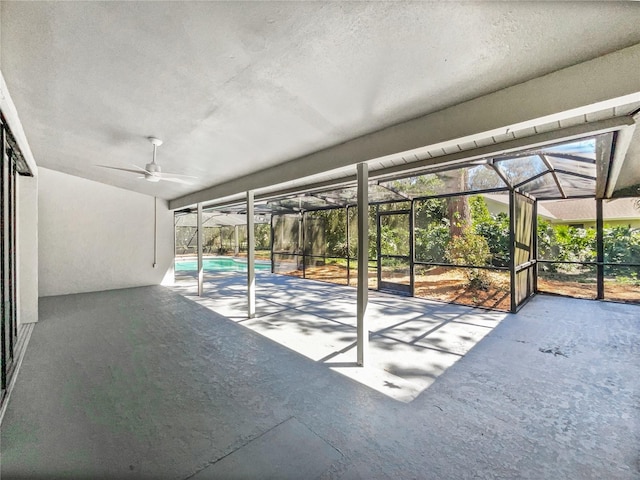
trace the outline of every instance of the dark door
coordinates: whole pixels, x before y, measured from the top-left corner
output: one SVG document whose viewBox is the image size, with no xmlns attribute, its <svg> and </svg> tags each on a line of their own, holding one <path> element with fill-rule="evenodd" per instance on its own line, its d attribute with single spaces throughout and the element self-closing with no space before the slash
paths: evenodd
<svg viewBox="0 0 640 480">
<path fill-rule="evenodd" d="M 412 295 L 411 254 L 410 237 L 411 219 L 410 210 L 389 212 L 378 212 L 378 280 L 379 290 L 408 295 Z"/>
</svg>

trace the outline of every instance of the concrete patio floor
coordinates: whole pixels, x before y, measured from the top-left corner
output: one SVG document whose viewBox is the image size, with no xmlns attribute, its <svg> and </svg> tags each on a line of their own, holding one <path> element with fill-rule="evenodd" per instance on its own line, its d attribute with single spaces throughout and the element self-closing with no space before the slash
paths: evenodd
<svg viewBox="0 0 640 480">
<path fill-rule="evenodd" d="M 433 383 L 438 376 L 461 358 L 510 314 L 370 291 L 367 312 L 370 340 L 365 368 L 357 367 L 356 359 L 356 289 L 329 283 L 267 273 L 257 273 L 256 318 L 247 320 L 246 273 L 208 273 L 203 297 L 197 296 L 196 278 L 182 277 L 172 290 L 278 343 L 397 400 L 408 402 L 412 400 Z"/>
<path fill-rule="evenodd" d="M 415 397 L 401 401 L 336 373 L 324 363 L 353 361 L 350 357 L 325 359 L 325 351 L 336 352 L 351 344 L 349 316 L 341 336 L 335 318 L 325 325 L 301 324 L 311 339 L 323 332 L 319 347 L 305 357 L 241 325 L 242 291 L 230 281 L 213 279 L 230 319 L 163 287 L 145 287 L 40 299 L 40 321 L 34 328 L 1 428 L 2 478 L 309 478 L 332 479 L 416 478 L 448 479 L 487 478 L 640 479 L 640 382 L 637 373 L 640 362 L 640 323 L 637 306 L 538 296 L 518 314 L 495 318 L 493 313 L 468 310 L 461 316 L 457 307 L 419 302 L 411 307 L 401 306 L 398 319 L 381 318 L 372 341 L 399 327 L 436 315 L 443 328 L 471 315 L 486 316 L 493 329 L 434 380 L 422 380 L 424 367 L 418 364 L 419 374 L 411 375 L 399 369 L 388 373 L 423 390 Z M 310 311 L 300 295 L 316 295 L 317 283 L 298 280 L 282 291 L 261 277 L 259 314 L 273 313 L 268 323 L 278 323 L 278 303 L 290 297 L 307 316 Z M 453 341 L 459 334 L 430 343 L 427 324 L 388 335 L 400 341 L 388 350 L 402 357 L 419 343 L 452 356 L 460 345 Z M 352 288 L 337 287 L 328 299 L 316 303 L 316 309 L 348 308 Z M 380 307 L 389 318 L 404 298 L 380 298 Z M 296 331 L 288 312 L 276 329 L 262 329 Z M 222 300 L 226 291 L 239 293 L 236 306 Z M 397 363 L 407 370 L 408 360 L 398 358 Z M 263 293 L 274 288 L 265 300 Z"/>
</svg>

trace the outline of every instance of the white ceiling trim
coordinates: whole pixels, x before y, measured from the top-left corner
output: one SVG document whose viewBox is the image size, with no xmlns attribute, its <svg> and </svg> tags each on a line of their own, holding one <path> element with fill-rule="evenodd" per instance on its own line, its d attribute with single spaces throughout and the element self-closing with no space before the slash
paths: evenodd
<svg viewBox="0 0 640 480">
<path fill-rule="evenodd" d="M 26 162 L 34 177 L 37 176 L 37 166 L 34 158 L 18 115 L 17 111 L 7 87 L 2 71 L 0 69 L 0 109 L 2 112 Z"/>
</svg>

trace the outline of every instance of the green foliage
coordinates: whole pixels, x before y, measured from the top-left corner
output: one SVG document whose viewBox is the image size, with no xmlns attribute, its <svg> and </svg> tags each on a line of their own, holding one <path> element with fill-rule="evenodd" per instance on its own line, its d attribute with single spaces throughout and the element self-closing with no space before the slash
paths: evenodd
<svg viewBox="0 0 640 480">
<path fill-rule="evenodd" d="M 574 227 L 563 225 L 552 225 L 539 218 L 538 223 L 538 251 L 541 259 L 575 262 L 591 262 L 597 260 L 596 230 L 592 228 L 588 229 Z M 604 259 L 605 263 L 640 263 L 640 229 L 623 226 L 604 226 L 603 233 L 603 239 Z M 633 280 L 634 276 L 640 275 L 640 267 L 622 266 L 615 269 L 616 274 L 622 279 L 626 276 Z M 558 266 L 554 264 L 541 264 L 541 268 L 551 272 L 557 271 Z"/>
<path fill-rule="evenodd" d="M 480 196 L 474 196 L 469 199 L 472 222 L 472 226 L 475 233 L 483 237 L 487 242 L 492 257 L 491 264 L 495 266 L 507 266 L 509 263 L 510 250 L 509 252 L 509 232 L 510 224 L 508 216 L 504 213 L 499 213 L 493 216 L 489 211 L 484 198 Z"/>
<path fill-rule="evenodd" d="M 491 216 L 490 221 L 474 223 L 475 232 L 485 238 L 489 246 L 492 257 L 491 264 L 495 266 L 508 266 L 510 256 L 509 241 L 510 237 L 509 228 L 509 219 L 507 215 L 500 212 L 497 216 Z"/>
<path fill-rule="evenodd" d="M 481 223 L 489 223 L 494 219 L 490 213 L 484 198 L 478 195 L 475 195 L 469 198 L 469 203 L 472 219 L 472 223 L 474 227 Z"/>
<path fill-rule="evenodd" d="M 416 219 L 415 238 L 416 258 L 422 261 L 432 261 L 437 262 L 446 261 L 446 249 L 451 233 L 447 209 L 447 199 L 429 199 L 416 204 Z M 497 266 L 506 266 L 509 262 L 509 220 L 506 214 L 502 213 L 493 216 L 489 211 L 485 200 L 481 195 L 470 196 L 468 200 L 471 219 L 471 232 L 484 238 L 488 245 L 491 256 L 490 264 Z M 459 222 L 458 226 L 461 232 L 465 231 L 465 222 Z M 453 212 L 455 222 L 457 217 L 455 216 L 457 212 Z"/>
<path fill-rule="evenodd" d="M 640 263 L 640 229 L 622 225 L 604 229 L 603 235 L 604 249 L 604 258 L 605 262 L 618 263 Z M 640 274 L 640 267 L 617 267 L 616 273 L 623 276 L 628 276 L 632 278 L 637 278 Z"/>
<path fill-rule="evenodd" d="M 564 261 L 569 262 L 590 262 L 596 260 L 596 233 L 595 229 L 588 229 L 580 228 L 564 225 L 553 225 L 539 217 L 538 220 L 538 251 L 540 259 Z M 554 264 L 541 264 L 541 268 L 545 271 L 554 272 L 558 270 L 558 265 Z"/>
<path fill-rule="evenodd" d="M 415 240 L 415 255 L 417 260 L 429 262 L 445 262 L 446 247 L 449 241 L 450 236 L 449 231 L 449 221 L 447 217 L 447 204 L 445 199 L 436 198 L 416 202 L 415 207 L 415 218 L 416 218 L 414 230 Z"/>
<path fill-rule="evenodd" d="M 408 226 L 391 224 L 383 224 L 380 228 L 380 239 L 381 249 L 383 254 L 402 255 L 407 256 L 409 253 L 408 230 L 407 232 Z"/>
<path fill-rule="evenodd" d="M 447 204 L 445 199 L 439 198 L 432 198 L 416 202 L 415 207 L 415 213 L 418 224 L 429 222 L 440 222 L 447 218 Z"/>
<path fill-rule="evenodd" d="M 347 257 L 348 249 L 346 231 L 346 212 L 344 208 L 331 209 L 309 212 L 305 214 L 305 252 L 309 254 L 322 256 Z"/>
<path fill-rule="evenodd" d="M 262 224 L 254 224 L 255 240 L 255 246 L 256 250 L 269 250 L 271 238 L 270 225 L 271 224 L 267 223 Z"/>
<path fill-rule="evenodd" d="M 415 257 L 419 262 L 450 262 L 455 265 L 482 265 L 505 266 L 509 265 L 509 218 L 505 213 L 491 214 L 484 197 L 476 195 L 467 197 L 470 223 L 459 221 L 460 234 L 451 231 L 451 217 L 455 223 L 458 210 L 450 211 L 450 198 L 433 198 L 415 202 Z M 357 216 L 354 209 L 349 209 L 350 245 L 347 244 L 346 231 L 347 220 L 344 208 L 306 213 L 305 237 L 307 252 L 330 257 L 355 257 L 357 253 Z M 583 263 L 596 261 L 596 230 L 562 225 L 553 225 L 539 217 L 537 236 L 539 258 L 552 261 Z M 628 264 L 640 263 L 640 229 L 627 226 L 604 226 L 604 262 Z M 382 254 L 409 255 L 408 221 L 405 215 L 387 215 L 381 222 L 380 239 Z M 274 216 L 275 249 L 296 251 L 301 230 L 296 216 Z M 206 235 L 205 241 L 210 249 L 228 249 L 232 244 L 232 228 L 228 231 L 223 228 L 210 229 L 212 233 Z M 376 207 L 369 207 L 369 259 L 377 258 L 377 230 Z M 637 284 L 640 276 L 640 267 L 620 266 L 610 270 L 619 280 Z M 191 227 L 176 227 L 176 244 L 187 250 L 194 231 Z M 478 289 L 486 286 L 486 276 L 483 269 L 469 268 L 468 273 L 469 283 Z M 256 226 L 257 249 L 268 248 L 270 238 L 269 225 Z M 558 268 L 566 269 L 572 266 L 542 262 L 538 268 L 553 272 Z M 410 185 L 415 188 L 424 189 L 436 186 L 422 180 Z"/>
<path fill-rule="evenodd" d="M 537 222 L 537 231 L 538 253 L 538 258 L 543 259 L 550 259 L 551 257 L 552 247 L 554 235 L 553 229 L 550 223 L 546 221 L 540 217 L 538 217 Z"/>
<path fill-rule="evenodd" d="M 596 258 L 596 233 L 595 229 L 589 229 L 579 228 L 563 225 L 558 225 L 554 227 L 555 239 L 555 245 L 558 251 L 561 260 L 582 262 L 585 261 L 594 261 Z"/>
<path fill-rule="evenodd" d="M 415 254 L 417 259 L 421 261 L 432 262 L 443 262 L 446 255 L 446 248 L 449 241 L 449 230 L 448 223 L 429 223 L 423 228 L 415 227 Z"/>
<path fill-rule="evenodd" d="M 446 256 L 453 265 L 486 265 L 491 258 L 491 254 L 487 240 L 482 236 L 474 233 L 472 229 L 467 227 L 463 232 L 463 235 L 453 237 L 447 246 L 446 251 Z M 490 284 L 486 270 L 477 268 L 466 268 L 464 270 L 470 287 L 476 289 L 486 289 Z"/>
<path fill-rule="evenodd" d="M 275 215 L 273 219 L 274 241 L 273 250 L 277 252 L 287 252 L 292 253 L 299 252 L 300 248 L 299 242 L 300 232 L 299 217 L 296 215 Z"/>
</svg>

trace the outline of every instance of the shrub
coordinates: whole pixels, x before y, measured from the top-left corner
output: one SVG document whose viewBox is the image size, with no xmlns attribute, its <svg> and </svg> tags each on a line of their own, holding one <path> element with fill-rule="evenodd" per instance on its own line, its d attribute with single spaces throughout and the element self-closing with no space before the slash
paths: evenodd
<svg viewBox="0 0 640 480">
<path fill-rule="evenodd" d="M 430 223 L 423 228 L 415 227 L 415 255 L 418 260 L 430 262 L 443 262 L 445 258 L 447 245 L 449 241 L 449 228 L 447 223 Z"/>
<path fill-rule="evenodd" d="M 482 236 L 475 233 L 468 227 L 463 231 L 463 235 L 453 237 L 446 248 L 446 255 L 450 262 L 456 265 L 467 265 L 480 266 L 487 265 L 491 258 L 491 253 L 486 239 Z M 484 269 L 476 268 L 465 268 L 464 271 L 470 287 L 473 289 L 487 289 L 490 285 L 489 277 Z"/>
<path fill-rule="evenodd" d="M 603 229 L 604 257 L 605 262 L 618 263 L 640 263 L 640 229 L 632 228 L 629 226 L 616 226 Z M 640 267 L 635 267 L 627 266 L 625 267 L 617 267 L 616 272 L 620 275 L 626 275 L 633 278 L 640 275 Z"/>
<path fill-rule="evenodd" d="M 488 209 L 484 198 L 480 196 L 474 196 L 470 198 L 470 205 L 472 220 L 472 226 L 475 233 L 485 238 L 492 256 L 491 260 L 491 264 L 495 266 L 507 266 L 509 263 L 509 241 L 510 237 L 509 233 L 510 225 L 508 216 L 504 213 L 500 213 L 496 215 L 491 214 Z"/>
</svg>

